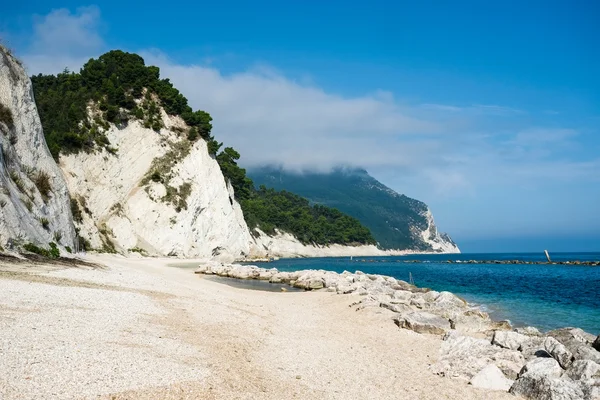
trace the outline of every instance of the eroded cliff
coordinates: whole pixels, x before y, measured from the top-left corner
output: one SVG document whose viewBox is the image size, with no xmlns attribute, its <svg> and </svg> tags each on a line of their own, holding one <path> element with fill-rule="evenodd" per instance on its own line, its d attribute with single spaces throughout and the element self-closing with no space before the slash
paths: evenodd
<svg viewBox="0 0 600 400">
<path fill-rule="evenodd" d="M 0 247 L 17 248 L 30 243 L 43 248 L 49 248 L 49 243 L 55 243 L 60 247 L 72 249 L 75 247 L 75 232 L 70 211 L 68 190 L 64 178 L 51 156 L 46 144 L 32 91 L 31 82 L 20 62 L 0 45 L 0 243 Z"/>
</svg>

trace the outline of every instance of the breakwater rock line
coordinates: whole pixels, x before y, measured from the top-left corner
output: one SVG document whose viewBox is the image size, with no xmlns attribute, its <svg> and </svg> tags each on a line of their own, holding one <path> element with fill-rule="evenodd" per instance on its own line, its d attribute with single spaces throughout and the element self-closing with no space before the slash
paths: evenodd
<svg viewBox="0 0 600 400">
<path fill-rule="evenodd" d="M 356 259 L 351 262 L 370 263 L 428 263 L 451 264 L 511 264 L 534 265 L 555 265 L 578 266 L 600 266 L 600 261 L 581 261 L 577 260 L 569 261 L 537 261 L 515 260 L 434 260 L 397 260 L 375 259 Z"/>
<path fill-rule="evenodd" d="M 429 368 L 434 373 L 446 377 L 468 381 L 471 385 L 484 389 L 505 391 L 531 399 L 600 400 L 600 338 L 576 328 L 564 328 L 551 331 L 544 334 L 534 327 L 521 327 L 513 329 L 508 321 L 492 321 L 489 315 L 450 292 L 439 292 L 415 286 L 388 276 L 345 271 L 341 274 L 323 270 L 307 270 L 287 272 L 250 266 L 214 263 L 200 266 L 194 273 L 241 279 L 253 279 L 288 285 L 309 291 L 324 290 L 334 293 L 353 296 L 354 301 L 349 305 L 357 310 L 387 309 L 394 323 L 400 328 L 423 334 L 439 335 L 443 340 L 438 361 Z"/>
</svg>

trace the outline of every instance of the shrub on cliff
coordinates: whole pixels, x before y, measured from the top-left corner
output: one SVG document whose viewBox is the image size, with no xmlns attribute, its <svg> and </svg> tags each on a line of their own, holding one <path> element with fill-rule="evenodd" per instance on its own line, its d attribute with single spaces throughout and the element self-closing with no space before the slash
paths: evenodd
<svg viewBox="0 0 600 400">
<path fill-rule="evenodd" d="M 41 195 L 44 201 L 46 201 L 49 199 L 52 189 L 50 181 L 50 178 L 48 174 L 42 171 L 33 177 L 33 181 Z"/>
<path fill-rule="evenodd" d="M 2 122 L 6 124 L 9 128 L 12 127 L 14 122 L 11 110 L 7 107 L 4 104 L 0 103 L 0 122 Z"/>
</svg>

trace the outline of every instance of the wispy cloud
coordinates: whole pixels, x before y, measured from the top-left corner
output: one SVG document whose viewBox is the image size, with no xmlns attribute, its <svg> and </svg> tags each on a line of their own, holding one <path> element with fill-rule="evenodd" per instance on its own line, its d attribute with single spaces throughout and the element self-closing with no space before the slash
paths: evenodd
<svg viewBox="0 0 600 400">
<path fill-rule="evenodd" d="M 34 15 L 33 34 L 30 46 L 23 58 L 30 71 L 34 73 L 56 73 L 61 71 L 65 68 L 72 70 L 78 70 L 91 56 L 98 55 L 106 46 L 99 32 L 99 28 L 101 24 L 100 11 L 96 6 L 80 7 L 73 13 L 66 9 L 57 9 L 44 16 Z"/>
<path fill-rule="evenodd" d="M 533 146 L 537 145 L 558 144 L 563 144 L 571 143 L 579 134 L 579 132 L 573 129 L 564 129 L 560 128 L 556 129 L 538 128 L 532 128 L 517 133 L 514 137 L 513 143 L 521 145 Z"/>
<path fill-rule="evenodd" d="M 487 184 L 523 182 L 553 175 L 557 179 L 593 179 L 599 160 L 568 157 L 564 149 L 577 143 L 578 133 L 575 129 L 524 125 L 516 129 L 498 130 L 497 120 L 507 121 L 527 115 L 528 111 L 504 105 L 474 103 L 467 105 L 424 103 L 410 104 L 396 99 L 393 93 L 379 89 L 363 95 L 351 97 L 329 92 L 317 86 L 309 78 L 298 81 L 288 78 L 285 73 L 267 64 L 260 64 L 235 73 L 225 74 L 213 65 L 210 58 L 196 64 L 182 64 L 175 62 L 158 49 L 125 49 L 142 53 L 147 63 L 160 66 L 162 76 L 169 77 L 175 85 L 183 91 L 193 107 L 206 110 L 214 116 L 214 134 L 219 140 L 240 150 L 243 156 L 242 163 L 247 166 L 269 163 L 281 164 L 294 169 L 325 169 L 342 164 L 352 164 L 370 168 L 392 168 L 417 177 L 440 194 L 474 192 Z M 98 7 L 85 7 L 72 13 L 62 8 L 34 19 L 32 43 L 23 56 L 31 72 L 60 72 L 65 66 L 76 70 L 90 57 L 99 55 L 108 48 L 99 31 L 102 24 Z"/>
</svg>

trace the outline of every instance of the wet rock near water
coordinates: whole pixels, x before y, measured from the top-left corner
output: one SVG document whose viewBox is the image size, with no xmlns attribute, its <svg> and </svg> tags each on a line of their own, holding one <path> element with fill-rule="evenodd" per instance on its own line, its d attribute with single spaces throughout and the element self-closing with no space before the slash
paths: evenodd
<svg viewBox="0 0 600 400">
<path fill-rule="evenodd" d="M 545 351 L 558 361 L 561 367 L 566 369 L 570 366 L 573 360 L 573 356 L 571 352 L 561 343 L 552 337 L 547 337 L 543 343 Z"/>
<path fill-rule="evenodd" d="M 513 350 L 517 350 L 526 342 L 530 340 L 527 336 L 516 332 L 506 331 L 495 331 L 492 340 L 492 344 L 505 348 Z"/>
<path fill-rule="evenodd" d="M 542 334 L 537 328 L 529 326 L 525 327 L 518 327 L 514 329 L 514 331 L 523 335 L 532 336 L 542 336 Z"/>
</svg>

